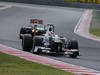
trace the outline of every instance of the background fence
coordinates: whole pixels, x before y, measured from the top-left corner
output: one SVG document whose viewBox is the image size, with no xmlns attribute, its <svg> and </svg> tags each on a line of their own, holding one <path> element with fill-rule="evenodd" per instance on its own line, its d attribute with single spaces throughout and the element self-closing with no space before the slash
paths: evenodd
<svg viewBox="0 0 100 75">
<path fill-rule="evenodd" d="M 0 0 L 1 1 L 5 2 L 4 1 L 8 2 L 12 2 L 25 3 L 36 4 L 49 5 L 63 6 L 70 7 L 76 7 L 87 8 L 91 8 L 96 9 L 96 8 L 100 9 L 100 0 Z"/>
<path fill-rule="evenodd" d="M 70 2 L 76 2 L 87 3 L 100 3 L 100 0 L 65 0 L 63 1 Z"/>
</svg>

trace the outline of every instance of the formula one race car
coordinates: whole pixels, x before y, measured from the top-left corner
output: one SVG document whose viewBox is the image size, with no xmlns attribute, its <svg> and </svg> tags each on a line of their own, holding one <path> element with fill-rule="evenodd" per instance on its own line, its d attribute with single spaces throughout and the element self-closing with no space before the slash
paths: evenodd
<svg viewBox="0 0 100 75">
<path fill-rule="evenodd" d="M 20 30 L 20 39 L 22 39 L 23 34 L 32 34 L 32 36 L 37 35 L 41 35 L 46 33 L 46 31 L 45 26 L 41 23 L 43 23 L 43 21 L 38 19 L 31 19 L 30 22 L 32 24 L 26 27 L 22 27 Z"/>
<path fill-rule="evenodd" d="M 44 52 L 48 53 L 59 54 L 68 54 L 71 58 L 75 58 L 79 55 L 79 51 L 78 44 L 77 40 L 69 40 L 66 38 L 62 36 L 59 36 L 55 34 L 55 29 L 54 25 L 49 24 L 45 26 L 46 25 L 41 24 L 40 25 L 38 21 L 38 24 L 33 24 L 36 25 L 37 25 L 36 28 L 34 26 L 23 28 L 25 32 L 23 34 L 22 31 L 21 33 L 22 29 L 21 27 L 20 34 L 20 38 L 22 39 L 22 45 L 23 51 L 26 51 L 38 54 L 40 54 Z M 38 18 L 37 20 L 39 21 Z"/>
</svg>

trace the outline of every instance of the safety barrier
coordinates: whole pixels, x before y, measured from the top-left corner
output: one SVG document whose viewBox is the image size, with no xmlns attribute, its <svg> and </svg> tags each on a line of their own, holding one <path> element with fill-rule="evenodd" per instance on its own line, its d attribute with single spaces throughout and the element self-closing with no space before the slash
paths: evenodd
<svg viewBox="0 0 100 75">
<path fill-rule="evenodd" d="M 87 3 L 100 3 L 100 0 L 65 0 L 63 1 L 70 2 L 76 2 Z"/>
<path fill-rule="evenodd" d="M 24 3 L 35 4 L 48 5 L 60 6 L 71 7 L 75 7 L 88 8 L 92 8 L 96 9 L 96 8 L 100 9 L 100 0 L 0 0 L 1 1 L 5 2 L 3 1 L 10 2 Z M 84 3 L 84 2 L 88 2 L 89 3 Z"/>
</svg>

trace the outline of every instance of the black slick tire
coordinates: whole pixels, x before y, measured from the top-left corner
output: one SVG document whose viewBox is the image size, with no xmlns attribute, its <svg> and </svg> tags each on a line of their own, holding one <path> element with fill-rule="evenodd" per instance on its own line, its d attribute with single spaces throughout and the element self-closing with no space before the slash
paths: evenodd
<svg viewBox="0 0 100 75">
<path fill-rule="evenodd" d="M 23 52 L 24 51 L 30 52 L 30 51 L 32 48 L 33 43 L 32 36 L 31 34 L 23 34 L 22 45 Z"/>
<path fill-rule="evenodd" d="M 76 40 L 70 40 L 69 44 L 68 49 L 76 49 L 78 51 L 72 52 L 73 53 L 68 55 L 72 58 L 77 58 L 78 55 L 79 57 L 79 50 L 78 41 Z"/>
</svg>

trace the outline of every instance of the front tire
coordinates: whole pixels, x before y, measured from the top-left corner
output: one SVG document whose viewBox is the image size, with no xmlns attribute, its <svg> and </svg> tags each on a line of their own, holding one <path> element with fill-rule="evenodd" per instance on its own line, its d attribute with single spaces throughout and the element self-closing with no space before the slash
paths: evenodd
<svg viewBox="0 0 100 75">
<path fill-rule="evenodd" d="M 72 58 L 77 58 L 78 55 L 79 57 L 79 50 L 78 41 L 76 40 L 70 40 L 68 45 L 68 49 L 71 49 L 69 50 L 74 49 L 78 51 L 72 51 L 71 54 L 68 55 Z"/>
<path fill-rule="evenodd" d="M 70 40 L 69 39 L 67 48 L 70 49 L 77 49 L 78 50 L 79 49 L 78 42 L 77 40 Z"/>
<path fill-rule="evenodd" d="M 23 52 L 24 51 L 30 52 L 30 51 L 32 48 L 33 44 L 32 35 L 30 34 L 23 34 L 22 43 Z"/>
<path fill-rule="evenodd" d="M 73 54 L 68 55 L 72 58 L 77 58 L 77 55 Z"/>
<path fill-rule="evenodd" d="M 19 38 L 22 39 L 22 35 L 26 33 L 26 29 L 22 27 L 20 30 Z"/>
</svg>

